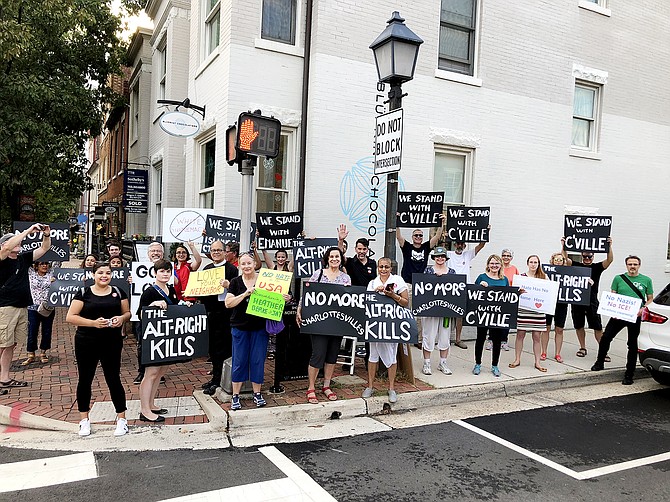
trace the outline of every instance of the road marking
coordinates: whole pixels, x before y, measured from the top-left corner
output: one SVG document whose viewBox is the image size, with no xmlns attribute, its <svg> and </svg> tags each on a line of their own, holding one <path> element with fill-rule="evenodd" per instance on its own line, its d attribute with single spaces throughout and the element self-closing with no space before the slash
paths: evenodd
<svg viewBox="0 0 670 502">
<path fill-rule="evenodd" d="M 97 478 L 97 469 L 94 454 L 91 452 L 81 453 L 12 463 L 2 464 L 0 468 L 3 480 L 0 486 L 0 493 L 36 488 Z"/>
<path fill-rule="evenodd" d="M 469 430 L 488 439 L 539 462 L 544 465 L 578 480 L 585 480 L 617 472 L 651 464 L 670 460 L 670 452 L 663 453 L 651 456 L 610 465 L 583 471 L 576 471 L 559 464 L 517 445 L 461 420 L 454 420 L 453 423 Z"/>
</svg>

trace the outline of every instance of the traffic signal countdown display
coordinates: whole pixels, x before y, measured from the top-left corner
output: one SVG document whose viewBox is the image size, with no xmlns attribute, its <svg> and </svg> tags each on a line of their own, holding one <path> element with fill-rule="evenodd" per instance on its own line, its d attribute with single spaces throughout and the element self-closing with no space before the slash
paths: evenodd
<svg viewBox="0 0 670 502">
<path fill-rule="evenodd" d="M 236 144 L 237 150 L 243 154 L 258 156 L 264 156 L 270 158 L 274 158 L 279 154 L 279 150 L 281 131 L 281 123 L 277 119 L 249 113 L 243 113 L 238 117 Z"/>
</svg>

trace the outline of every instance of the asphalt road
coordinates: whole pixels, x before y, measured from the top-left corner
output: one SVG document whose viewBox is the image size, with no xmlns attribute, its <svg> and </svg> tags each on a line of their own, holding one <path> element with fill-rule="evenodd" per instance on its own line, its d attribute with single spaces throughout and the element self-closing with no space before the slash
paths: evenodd
<svg viewBox="0 0 670 502">
<path fill-rule="evenodd" d="M 670 388 L 651 392 L 517 412 L 332 440 L 277 445 L 277 449 L 310 476 L 327 492 L 340 502 L 383 500 L 402 502 L 497 500 L 501 501 L 570 500 L 589 501 L 670 500 L 670 453 Z M 95 453 L 98 478 L 66 484 L 0 494 L 0 500 L 143 501 L 161 500 L 246 484 L 285 478 L 285 474 L 256 448 L 191 451 Z M 49 457 L 49 452 L 0 448 L 2 463 Z M 248 497 L 245 502 L 261 500 Z"/>
</svg>

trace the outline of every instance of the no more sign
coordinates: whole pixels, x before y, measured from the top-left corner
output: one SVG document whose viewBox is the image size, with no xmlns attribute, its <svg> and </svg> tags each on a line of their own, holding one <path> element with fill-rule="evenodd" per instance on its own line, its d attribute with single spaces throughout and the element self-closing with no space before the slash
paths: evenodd
<svg viewBox="0 0 670 502">
<path fill-rule="evenodd" d="M 401 163 L 403 120 L 403 109 L 399 109 L 379 116 L 376 119 L 374 174 L 378 175 L 387 173 L 400 171 L 401 167 Z"/>
</svg>

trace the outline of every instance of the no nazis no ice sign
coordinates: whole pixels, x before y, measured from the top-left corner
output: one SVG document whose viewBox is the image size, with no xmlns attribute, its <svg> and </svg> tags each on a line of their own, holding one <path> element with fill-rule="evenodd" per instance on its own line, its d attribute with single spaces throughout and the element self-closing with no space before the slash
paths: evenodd
<svg viewBox="0 0 670 502">
<path fill-rule="evenodd" d="M 374 174 L 377 175 L 400 171 L 401 166 L 402 146 L 403 116 L 403 110 L 399 109 L 388 113 L 381 115 L 376 118 L 375 148 Z"/>
</svg>

